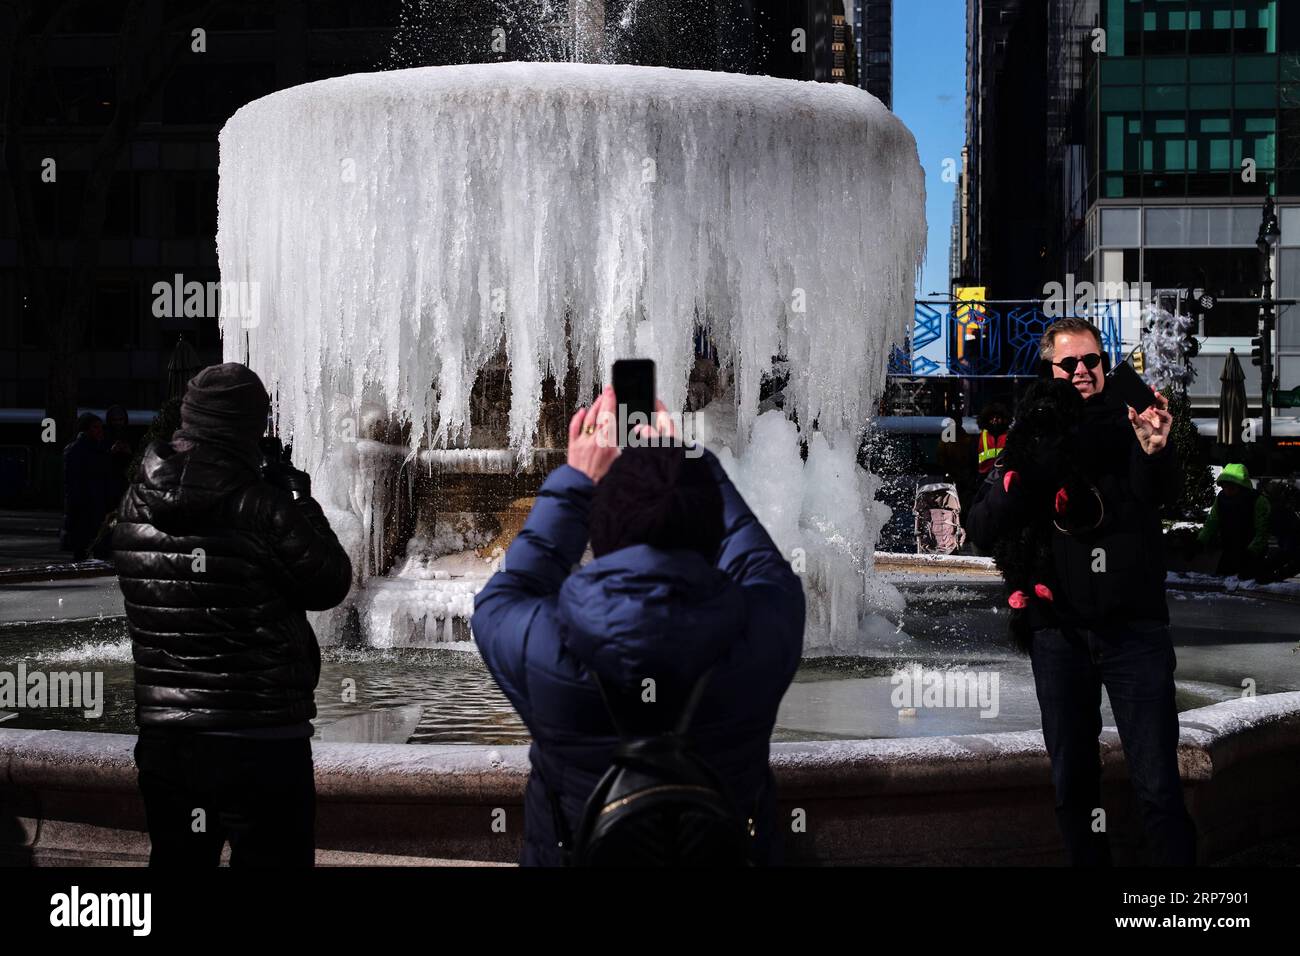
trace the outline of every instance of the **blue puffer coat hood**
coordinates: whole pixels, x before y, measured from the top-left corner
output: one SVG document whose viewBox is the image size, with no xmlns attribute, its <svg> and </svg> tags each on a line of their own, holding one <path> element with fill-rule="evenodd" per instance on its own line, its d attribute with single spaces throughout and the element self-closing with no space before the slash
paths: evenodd
<svg viewBox="0 0 1300 956">
<path fill-rule="evenodd" d="M 579 661 L 610 683 L 627 690 L 648 677 L 675 689 L 687 689 L 701 674 L 726 654 L 731 644 L 744 633 L 746 614 L 740 586 L 698 554 L 690 551 L 662 551 L 647 545 L 636 545 L 600 557 L 567 578 L 559 593 L 557 615 L 563 627 L 563 642 Z"/>
</svg>

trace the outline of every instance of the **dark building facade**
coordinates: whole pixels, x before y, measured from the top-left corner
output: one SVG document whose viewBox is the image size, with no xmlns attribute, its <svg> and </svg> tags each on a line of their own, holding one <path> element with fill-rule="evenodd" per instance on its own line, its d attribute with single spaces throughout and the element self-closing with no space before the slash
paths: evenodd
<svg viewBox="0 0 1300 956">
<path fill-rule="evenodd" d="M 893 70 L 892 0 L 753 0 L 758 13 L 751 21 L 761 25 L 763 58 L 755 72 L 795 79 L 850 83 L 870 92 L 892 109 Z M 805 30 L 805 51 L 792 49 L 791 36 L 795 29 Z"/>
<path fill-rule="evenodd" d="M 1117 0 L 1053 0 L 1049 36 L 1060 66 L 1053 74 L 1049 116 L 1049 260 L 1053 272 L 1104 286 L 1136 285 L 1170 301 L 1175 289 L 1205 289 L 1221 301 L 1198 318 L 1198 332 L 1204 338 L 1191 398 L 1206 414 L 1218 404 L 1220 368 L 1229 349 L 1248 356 L 1258 322 L 1262 255 L 1256 246 L 1264 197 L 1275 197 L 1284 234 L 1271 263 L 1278 298 L 1300 298 L 1300 4 L 1270 0 L 1167 0 L 1136 3 Z M 1280 384 L 1285 389 L 1300 384 L 1300 310 L 1282 309 L 1275 343 Z M 1248 367 L 1248 392 L 1258 401 L 1258 375 Z M 1127 319 L 1135 337 L 1136 314 Z"/>
<path fill-rule="evenodd" d="M 331 76 L 387 68 L 540 56 L 552 32 L 539 27 L 510 34 L 506 55 L 492 54 L 490 26 L 498 20 L 471 0 L 440 4 L 429 22 L 411 22 L 401 0 L 296 0 L 259 5 L 218 3 L 216 15 L 198 20 L 203 4 L 190 0 L 150 0 L 144 4 L 148 55 L 164 44 L 182 52 L 114 156 L 92 287 L 76 340 L 80 406 L 101 409 L 114 401 L 135 409 L 157 409 L 162 371 L 179 334 L 183 333 L 207 361 L 221 355 L 215 316 L 154 316 L 155 283 L 218 280 L 215 248 L 218 131 L 239 106 L 276 90 Z M 44 61 L 31 64 L 33 76 L 16 107 L 21 112 L 7 156 L 23 164 L 0 171 L 0 380 L 0 407 L 46 407 L 48 316 L 40 313 L 19 251 L 23 240 L 36 242 L 41 267 L 58 272 L 75 268 L 94 145 L 116 114 L 124 1 L 79 5 L 52 32 Z M 705 69 L 754 68 L 752 5 L 746 0 L 675 0 L 672 17 L 641 17 L 618 40 L 622 61 Z M 8 179 L 25 177 L 32 215 L 23 220 Z M 611 0 L 607 7 L 611 23 L 621 17 L 627 0 Z M 192 50 L 191 29 L 203 29 L 203 51 Z"/>
<path fill-rule="evenodd" d="M 20 111 L 0 177 L 0 408 L 45 408 L 52 369 L 51 316 L 40 308 L 41 292 L 56 288 L 79 269 L 90 269 L 90 293 L 73 332 L 79 406 L 101 410 L 114 402 L 136 410 L 157 410 L 168 357 L 182 332 L 206 363 L 219 360 L 221 351 L 215 314 L 159 315 L 157 283 L 216 281 L 217 132 L 228 117 L 246 102 L 281 88 L 330 76 L 377 68 L 388 56 L 401 5 L 397 0 L 267 4 L 264 10 L 233 5 L 200 22 L 198 3 L 154 0 L 144 5 L 146 24 L 139 53 L 155 56 L 163 43 L 180 54 L 173 67 L 157 79 L 157 95 L 131 90 L 120 80 L 124 2 L 79 5 L 50 36 L 45 61 L 32 63 L 27 89 L 9 105 Z M 97 150 L 111 148 L 105 135 L 124 96 L 135 96 L 139 121 L 104 160 Z M 86 220 L 86 202 L 100 196 L 106 204 L 101 224 Z M 108 187 L 101 192 L 93 187 L 98 164 L 110 167 Z M 191 33 L 202 29 L 201 45 Z"/>
<path fill-rule="evenodd" d="M 893 73 L 893 0 L 853 0 L 853 20 L 858 68 L 858 85 L 879 98 L 884 104 L 892 109 Z"/>
<path fill-rule="evenodd" d="M 850 0 L 747 0 L 753 13 L 752 20 L 756 25 L 754 72 L 784 78 L 821 82 L 847 82 L 857 85 L 856 47 L 850 22 Z"/>
<path fill-rule="evenodd" d="M 342 74 L 450 63 L 561 58 L 572 48 L 577 16 L 605 28 L 601 60 L 805 78 L 856 80 L 855 57 L 843 0 L 685 0 L 643 5 L 623 0 L 454 0 L 425 5 L 392 0 L 278 0 L 272 3 L 143 0 L 138 20 L 128 21 L 129 0 L 99 0 L 60 8 L 33 2 L 0 6 L 0 60 L 18 81 L 0 87 L 3 150 L 0 184 L 0 500 L 14 500 L 14 483 L 49 500 L 57 491 L 58 456 L 40 455 L 40 421 L 49 413 L 57 420 L 61 449 L 78 409 L 99 411 L 120 403 L 146 425 L 165 398 L 168 359 L 182 334 L 203 365 L 221 360 L 215 298 L 187 293 L 219 282 L 215 244 L 219 129 L 240 106 L 279 89 Z M 807 51 L 791 51 L 791 29 L 807 30 Z M 505 23 L 505 50 L 493 49 L 493 27 Z M 182 299 L 195 307 L 168 308 Z"/>
<path fill-rule="evenodd" d="M 991 298 L 1045 297 L 1046 283 L 1089 285 L 1098 299 L 1115 298 L 1125 345 L 1137 344 L 1143 304 L 1154 296 L 1176 305 L 1175 290 L 1204 289 L 1219 299 L 1217 306 L 1197 318 L 1202 345 L 1190 397 L 1203 416 L 1217 407 L 1220 369 L 1230 348 L 1248 356 L 1258 320 L 1262 257 L 1256 246 L 1263 199 L 1272 195 L 1278 204 L 1283 238 L 1271 261 L 1277 297 L 1300 298 L 1300 4 L 1270 0 L 1052 0 L 1036 4 L 1009 0 L 969 0 L 968 149 L 962 282 L 987 286 Z M 1276 349 L 1281 389 L 1300 383 L 1300 311 L 1285 308 L 1279 316 Z M 1248 393 L 1258 402 L 1258 376 L 1248 369 Z M 1025 219 L 1027 205 L 1041 210 Z M 1032 131 L 1047 131 L 1041 143 Z"/>
<path fill-rule="evenodd" d="M 967 0 L 967 135 L 962 184 L 967 210 L 959 276 L 961 284 L 985 287 L 990 298 L 1007 300 L 1042 297 L 1043 211 L 1046 172 L 1044 120 L 1046 101 L 1043 78 L 1047 71 L 1046 10 L 1041 0 Z"/>
</svg>

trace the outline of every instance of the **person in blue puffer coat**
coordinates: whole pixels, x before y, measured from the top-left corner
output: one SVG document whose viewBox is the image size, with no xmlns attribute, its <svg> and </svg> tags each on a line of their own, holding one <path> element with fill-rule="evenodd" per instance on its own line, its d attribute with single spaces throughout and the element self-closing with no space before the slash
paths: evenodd
<svg viewBox="0 0 1300 956">
<path fill-rule="evenodd" d="M 779 863 L 781 846 L 768 748 L 778 708 L 800 659 L 806 606 L 801 583 L 714 457 L 700 446 L 629 447 L 620 455 L 612 430 L 616 400 L 608 387 L 589 409 L 579 408 L 569 426 L 568 462 L 548 475 L 525 524 L 505 555 L 503 566 L 477 596 L 471 626 L 486 665 L 531 732 L 531 772 L 526 791 L 522 865 L 561 865 L 556 813 L 562 811 L 569 832 L 578 832 L 583 806 L 610 762 L 618 739 L 589 671 L 594 671 L 617 698 L 643 701 L 647 679 L 653 682 L 655 706 L 646 706 L 636 734 L 667 730 L 697 678 L 712 669 L 690 731 L 697 751 L 719 776 L 736 809 L 754 821 L 753 863 Z M 655 426 L 663 435 L 672 432 L 664 413 Z M 594 560 L 578 566 L 590 538 Z"/>
</svg>

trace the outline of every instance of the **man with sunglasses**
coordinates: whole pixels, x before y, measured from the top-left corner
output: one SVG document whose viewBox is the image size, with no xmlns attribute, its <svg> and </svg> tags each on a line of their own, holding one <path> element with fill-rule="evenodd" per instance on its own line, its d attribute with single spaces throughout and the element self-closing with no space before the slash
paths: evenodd
<svg viewBox="0 0 1300 956">
<path fill-rule="evenodd" d="M 998 540 L 1033 521 L 1049 518 L 1055 587 L 1047 600 L 1030 608 L 1033 631 L 1031 658 L 1055 789 L 1057 818 L 1072 865 L 1109 865 L 1110 855 L 1101 800 L 1099 747 L 1101 690 L 1105 686 L 1125 753 L 1129 780 L 1142 813 L 1151 862 L 1163 865 L 1192 865 L 1196 854 L 1196 833 L 1185 807 L 1177 760 L 1179 729 L 1174 694 L 1175 655 L 1169 631 L 1159 508 L 1177 486 L 1177 461 L 1168 441 L 1172 419 L 1163 396 L 1139 415 L 1107 387 L 1105 351 L 1096 328 L 1082 319 L 1066 318 L 1049 327 L 1040 342 L 1041 375 L 1069 381 L 1084 400 L 1078 430 L 1054 454 L 1070 454 L 1097 492 L 1100 517 L 1084 528 L 1061 520 L 1062 495 L 1030 496 L 1034 475 L 1009 472 L 1000 458 L 981 487 L 969 518 L 969 534 L 979 549 L 990 553 Z M 1056 514 L 1036 514 L 1040 507 Z"/>
</svg>

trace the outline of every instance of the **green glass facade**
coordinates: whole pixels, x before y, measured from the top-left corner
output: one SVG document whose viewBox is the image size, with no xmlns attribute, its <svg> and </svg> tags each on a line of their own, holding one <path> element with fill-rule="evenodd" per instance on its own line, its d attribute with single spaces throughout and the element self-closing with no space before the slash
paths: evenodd
<svg viewBox="0 0 1300 956">
<path fill-rule="evenodd" d="M 1271 264 L 1281 298 L 1300 297 L 1300 0 L 1048 0 L 1048 152 L 1045 274 L 1058 282 L 1068 275 L 1100 283 L 1123 283 L 1171 306 L 1176 290 L 1205 289 L 1218 303 L 1198 318 L 1202 352 L 1192 361 L 1198 375 L 1188 390 L 1199 415 L 1217 408 L 1223 362 L 1232 347 L 1243 354 L 1258 333 L 1261 256 L 1256 244 L 1265 195 L 1276 197 L 1284 235 Z M 1280 307 L 1274 351 L 1283 389 L 1300 384 L 1300 307 Z M 1127 344 L 1135 344 L 1143 317 L 1136 304 L 1124 313 L 1122 334 Z"/>
<path fill-rule="evenodd" d="M 1088 190 L 1088 201 L 1136 198 L 1258 196 L 1300 193 L 1300 2 L 1296 0 L 1100 0 L 1105 50 L 1092 60 L 1087 85 L 1090 142 L 1096 161 Z"/>
</svg>

